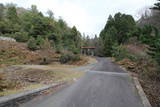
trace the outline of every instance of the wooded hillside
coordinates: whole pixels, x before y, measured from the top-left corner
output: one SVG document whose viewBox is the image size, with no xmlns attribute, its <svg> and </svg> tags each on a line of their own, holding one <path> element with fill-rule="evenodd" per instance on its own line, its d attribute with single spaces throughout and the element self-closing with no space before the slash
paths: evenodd
<svg viewBox="0 0 160 107">
<path fill-rule="evenodd" d="M 28 47 L 32 50 L 36 50 L 42 48 L 42 44 L 43 45 L 45 40 L 47 39 L 53 48 L 58 52 L 63 49 L 71 51 L 74 53 L 78 53 L 80 52 L 79 48 L 81 45 L 81 35 L 79 31 L 77 30 L 75 26 L 71 28 L 67 24 L 62 18 L 58 19 L 54 18 L 54 13 L 50 10 L 47 11 L 47 15 L 43 15 L 43 13 L 39 11 L 35 5 L 32 5 L 30 9 L 27 9 L 19 7 L 14 4 L 8 4 L 6 5 L 0 4 L 0 36 L 16 38 L 17 42 L 28 42 Z"/>
</svg>

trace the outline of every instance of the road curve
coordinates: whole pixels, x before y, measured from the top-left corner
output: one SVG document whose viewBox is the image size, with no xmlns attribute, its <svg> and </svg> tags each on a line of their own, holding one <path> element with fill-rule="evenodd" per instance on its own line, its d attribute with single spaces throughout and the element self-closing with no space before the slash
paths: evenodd
<svg viewBox="0 0 160 107">
<path fill-rule="evenodd" d="M 98 58 L 98 63 L 93 65 L 91 66 L 93 66 L 86 74 L 86 75 L 72 85 L 60 91 L 55 94 L 48 96 L 46 96 L 40 99 L 35 101 L 31 101 L 26 104 L 19 106 L 22 107 L 143 107 L 142 103 L 136 89 L 134 84 L 130 75 L 124 71 L 115 64 L 112 63 L 110 59 L 104 58 Z"/>
</svg>

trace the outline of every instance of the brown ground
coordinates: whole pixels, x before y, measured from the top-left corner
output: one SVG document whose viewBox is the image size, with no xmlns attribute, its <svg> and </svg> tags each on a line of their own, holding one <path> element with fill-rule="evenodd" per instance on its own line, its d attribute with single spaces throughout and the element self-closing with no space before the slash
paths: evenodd
<svg viewBox="0 0 160 107">
<path fill-rule="evenodd" d="M 48 62 L 55 60 L 57 60 L 57 57 L 59 57 L 59 55 L 55 53 L 52 49 L 47 49 L 43 50 L 33 51 L 28 50 L 27 45 L 25 43 L 21 43 L 6 41 L 0 41 L 0 67 L 3 67 L 11 65 L 24 64 L 39 64 L 43 63 L 43 59 L 46 58 Z M 48 60 L 51 59 L 53 60 Z"/>
<path fill-rule="evenodd" d="M 8 67 L 4 69 L 0 73 L 0 96 L 2 96 L 16 93 L 20 91 L 31 89 L 55 83 L 65 81 L 65 82 L 69 82 L 74 80 L 77 78 L 81 77 L 83 74 L 82 72 L 74 71 L 70 69 L 74 67 L 72 66 L 66 65 L 66 67 L 63 65 L 52 66 L 38 65 L 18 65 L 20 66 L 16 66 Z"/>
<path fill-rule="evenodd" d="M 22 91 L 25 89 L 30 89 L 40 87 L 47 84 L 51 84 L 62 80 L 69 81 L 80 77 L 83 73 L 75 71 L 70 70 L 70 68 L 71 68 L 82 65 L 87 64 L 92 58 L 81 56 L 81 60 L 67 65 L 63 65 L 59 63 L 59 60 L 60 54 L 56 54 L 51 47 L 49 47 L 39 50 L 35 51 L 31 51 L 27 48 L 27 44 L 7 41 L 0 41 L 0 68 L 4 68 L 5 70 L 0 69 L 0 96 L 16 93 L 18 90 Z M 10 66 L 12 65 L 20 65 L 18 66 Z"/>
<path fill-rule="evenodd" d="M 118 62 L 115 63 L 117 63 L 125 68 L 129 71 L 131 71 L 131 74 L 134 76 L 138 77 L 143 88 L 152 106 L 153 107 L 160 107 L 160 79 L 159 66 L 151 57 L 147 55 L 147 47 L 149 47 L 140 43 L 135 43 L 137 44 L 131 43 L 133 44 L 124 45 L 124 49 L 125 47 L 129 52 L 131 54 L 139 57 L 140 58 L 134 61 L 133 61 L 127 58 L 122 60 Z"/>
</svg>

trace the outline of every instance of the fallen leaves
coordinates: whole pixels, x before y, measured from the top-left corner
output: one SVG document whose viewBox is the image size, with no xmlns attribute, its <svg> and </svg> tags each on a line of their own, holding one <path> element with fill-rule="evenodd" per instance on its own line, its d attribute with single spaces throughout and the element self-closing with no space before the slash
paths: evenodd
<svg viewBox="0 0 160 107">
<path fill-rule="evenodd" d="M 135 69 L 137 65 L 136 63 L 127 58 L 126 58 L 122 60 L 117 62 L 118 64 L 123 66 L 128 69 L 131 70 Z"/>
</svg>

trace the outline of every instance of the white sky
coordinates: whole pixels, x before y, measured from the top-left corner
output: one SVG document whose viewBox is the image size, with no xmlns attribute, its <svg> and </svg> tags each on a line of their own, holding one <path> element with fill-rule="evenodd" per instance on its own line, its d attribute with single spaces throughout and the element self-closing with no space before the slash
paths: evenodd
<svg viewBox="0 0 160 107">
<path fill-rule="evenodd" d="M 56 18 L 58 18 L 60 16 L 71 26 L 75 25 L 80 32 L 83 33 L 90 35 L 93 37 L 94 34 L 99 34 L 99 33 L 103 28 L 106 23 L 107 19 L 110 14 L 113 15 L 118 12 L 120 12 L 133 15 L 136 20 L 137 18 L 138 11 L 145 7 L 151 6 L 157 1 L 155 0 L 0 0 L 0 3 L 15 3 L 19 6 L 21 7 L 30 8 L 32 4 L 37 5 L 38 9 L 44 13 L 46 13 L 48 9 L 52 10 L 54 13 Z"/>
</svg>

